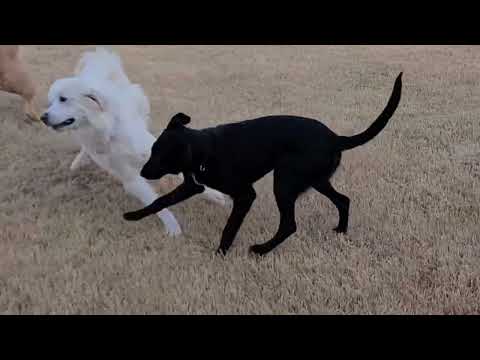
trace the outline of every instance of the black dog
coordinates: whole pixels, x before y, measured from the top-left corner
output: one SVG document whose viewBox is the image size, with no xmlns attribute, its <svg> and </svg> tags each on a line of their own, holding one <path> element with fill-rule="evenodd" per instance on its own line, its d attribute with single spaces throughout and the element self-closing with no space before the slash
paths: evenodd
<svg viewBox="0 0 480 360">
<path fill-rule="evenodd" d="M 396 80 L 392 94 L 385 109 L 370 127 L 362 133 L 351 137 L 338 136 L 317 120 L 291 116 L 271 116 L 200 130 L 196 130 L 185 127 L 190 121 L 189 116 L 179 113 L 172 118 L 167 128 L 153 145 L 151 157 L 141 171 L 141 176 L 149 180 L 159 179 L 166 175 L 184 173 L 184 183 L 174 190 L 143 209 L 123 215 L 126 220 L 136 221 L 176 204 L 204 191 L 204 186 L 208 186 L 231 196 L 233 200 L 233 209 L 223 232 L 218 252 L 226 254 L 232 243 L 244 219 L 256 197 L 255 191 L 252 185 L 274 169 L 274 194 L 280 213 L 280 225 L 276 234 L 269 242 L 252 246 L 250 250 L 257 254 L 264 255 L 286 240 L 289 236 L 296 232 L 295 205 L 296 200 L 301 193 L 312 187 L 332 201 L 339 211 L 339 224 L 334 230 L 340 233 L 347 232 L 350 201 L 348 197 L 337 192 L 330 183 L 330 179 L 340 163 L 342 152 L 365 144 L 381 132 L 397 108 L 401 97 L 402 82 L 400 73 Z"/>
</svg>

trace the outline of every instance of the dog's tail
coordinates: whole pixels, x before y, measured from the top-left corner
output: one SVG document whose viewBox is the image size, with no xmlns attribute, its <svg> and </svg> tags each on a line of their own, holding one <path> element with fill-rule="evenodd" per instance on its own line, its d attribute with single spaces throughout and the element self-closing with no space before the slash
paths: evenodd
<svg viewBox="0 0 480 360">
<path fill-rule="evenodd" d="M 363 145 L 371 140 L 381 132 L 385 127 L 397 108 L 401 98 L 402 86 L 402 73 L 400 73 L 396 79 L 392 93 L 388 102 L 384 110 L 369 128 L 360 134 L 349 137 L 341 136 L 337 137 L 337 145 L 341 151 L 353 149 L 354 148 Z"/>
<path fill-rule="evenodd" d="M 120 57 L 111 51 L 104 48 L 99 47 L 92 51 L 86 52 L 81 58 L 78 63 L 75 70 L 75 74 L 80 77 L 87 78 L 93 81 L 111 81 L 119 85 L 129 85 L 130 82 L 124 71 Z"/>
</svg>

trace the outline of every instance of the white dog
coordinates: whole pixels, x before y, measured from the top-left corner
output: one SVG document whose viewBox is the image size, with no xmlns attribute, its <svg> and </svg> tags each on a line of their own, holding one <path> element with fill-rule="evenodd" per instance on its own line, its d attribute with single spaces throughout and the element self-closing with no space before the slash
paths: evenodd
<svg viewBox="0 0 480 360">
<path fill-rule="evenodd" d="M 132 84 L 124 72 L 120 58 L 113 53 L 102 48 L 98 48 L 94 51 L 85 53 L 79 62 L 75 71 L 75 76 L 58 80 L 51 86 L 48 96 L 49 103 L 47 112 L 42 115 L 42 122 L 57 131 L 71 130 L 74 137 L 81 146 L 81 150 L 71 165 L 72 171 L 83 165 L 90 159 L 121 181 L 126 191 L 138 199 L 145 205 L 150 204 L 159 197 L 150 185 L 139 174 L 142 166 L 148 159 L 152 146 L 156 139 L 148 130 L 150 109 L 149 102 L 140 85 Z M 180 226 L 171 212 L 166 209 L 158 213 L 169 235 L 177 235 L 181 233 Z M 224 195 L 212 189 L 207 189 L 203 195 L 211 201 L 224 205 L 225 201 Z"/>
</svg>

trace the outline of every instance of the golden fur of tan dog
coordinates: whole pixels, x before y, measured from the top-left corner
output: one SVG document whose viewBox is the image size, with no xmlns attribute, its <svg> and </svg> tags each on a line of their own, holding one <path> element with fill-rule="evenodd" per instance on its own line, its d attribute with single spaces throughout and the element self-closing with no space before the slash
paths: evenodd
<svg viewBox="0 0 480 360">
<path fill-rule="evenodd" d="M 21 96 L 25 101 L 25 113 L 30 119 L 39 120 L 39 116 L 35 108 L 34 101 L 36 94 L 36 87 L 29 74 L 20 56 L 20 45 L 0 45 L 0 91 L 3 91 Z"/>
</svg>

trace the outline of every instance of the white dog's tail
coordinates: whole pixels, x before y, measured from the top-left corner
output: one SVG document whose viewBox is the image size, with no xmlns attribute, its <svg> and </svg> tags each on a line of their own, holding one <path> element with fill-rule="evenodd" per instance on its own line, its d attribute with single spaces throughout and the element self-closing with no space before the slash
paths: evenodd
<svg viewBox="0 0 480 360">
<path fill-rule="evenodd" d="M 94 82 L 103 81 L 111 81 L 121 86 L 130 85 L 130 82 L 123 69 L 123 66 L 120 57 L 111 51 L 100 47 L 92 51 L 87 52 L 82 56 L 77 65 L 75 71 L 75 75 Z"/>
</svg>

